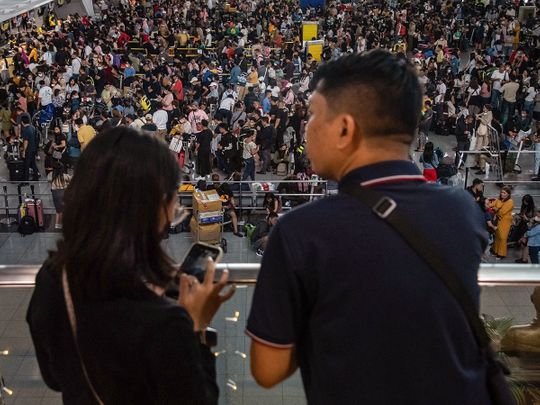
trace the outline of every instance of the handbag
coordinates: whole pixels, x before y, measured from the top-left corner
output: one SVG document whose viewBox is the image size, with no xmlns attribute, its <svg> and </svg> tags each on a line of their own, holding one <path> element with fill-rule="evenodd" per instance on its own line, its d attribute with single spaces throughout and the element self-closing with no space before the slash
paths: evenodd
<svg viewBox="0 0 540 405">
<path fill-rule="evenodd" d="M 65 148 L 61 151 L 55 150 L 52 152 L 52 158 L 57 160 L 61 160 L 63 156 L 63 154 L 66 149 Z"/>
<path fill-rule="evenodd" d="M 429 239 L 417 232 L 413 222 L 400 212 L 396 201 L 376 191 L 350 183 L 341 187 L 340 191 L 355 198 L 372 209 L 374 214 L 393 228 L 428 265 L 431 270 L 438 276 L 460 305 L 474 335 L 481 353 L 485 359 L 487 364 L 486 375 L 487 389 L 494 405 L 515 405 L 516 402 L 504 376 L 510 374 L 508 369 L 496 359 L 490 345 L 490 339 L 474 305 L 464 286 L 442 257 L 436 255 L 437 249 L 433 247 Z"/>
<path fill-rule="evenodd" d="M 77 323 L 74 306 L 72 298 L 69 287 L 66 270 L 65 271 L 65 267 L 62 271 L 62 285 L 66 307 L 70 325 L 77 353 L 83 373 L 84 377 L 89 388 L 94 398 L 99 405 L 104 405 L 104 403 L 99 396 L 92 383 L 90 379 L 78 344 L 77 329 Z"/>
</svg>

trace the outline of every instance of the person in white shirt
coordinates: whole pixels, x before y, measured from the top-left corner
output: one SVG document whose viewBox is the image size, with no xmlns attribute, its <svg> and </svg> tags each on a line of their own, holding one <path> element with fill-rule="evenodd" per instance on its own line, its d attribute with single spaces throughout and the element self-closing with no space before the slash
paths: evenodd
<svg viewBox="0 0 540 405">
<path fill-rule="evenodd" d="M 80 73 L 81 65 L 81 61 L 77 54 L 72 60 L 71 66 L 72 70 L 72 78 L 78 79 L 77 78 L 79 77 Z"/>
<path fill-rule="evenodd" d="M 46 50 L 43 54 L 41 58 L 41 62 L 42 60 L 47 66 L 51 66 L 53 63 L 53 52 L 49 50 Z"/>
<path fill-rule="evenodd" d="M 38 106 L 45 107 L 53 102 L 52 101 L 53 92 L 50 86 L 45 85 L 44 81 L 41 81 L 40 84 L 41 86 L 38 95 Z"/>
<path fill-rule="evenodd" d="M 269 88 L 267 89 L 271 90 L 271 94 L 272 98 L 279 98 L 280 92 L 280 88 L 276 85 L 274 86 L 269 86 Z"/>
<path fill-rule="evenodd" d="M 207 48 L 211 47 L 212 45 L 212 35 L 210 31 L 210 29 L 206 29 L 205 46 Z"/>
<path fill-rule="evenodd" d="M 152 120 L 157 127 L 158 131 L 157 134 L 164 137 L 165 136 L 167 132 L 167 128 L 168 116 L 167 112 L 161 108 L 155 112 L 153 113 Z"/>
<path fill-rule="evenodd" d="M 221 118 L 224 122 L 230 123 L 232 116 L 232 112 L 234 108 L 235 104 L 235 101 L 232 94 L 229 94 L 226 98 L 222 100 L 219 106 L 219 108 L 217 112 L 217 116 Z"/>
<path fill-rule="evenodd" d="M 264 77 L 259 77 L 259 85 L 258 83 L 260 94 L 264 94 L 266 89 L 266 84 L 264 82 Z"/>
<path fill-rule="evenodd" d="M 505 69 L 505 65 L 500 65 L 498 69 L 493 72 L 491 76 L 492 87 L 491 104 L 493 109 L 499 109 L 501 102 L 501 95 L 502 97 L 501 89 L 502 85 L 509 80 L 508 72 Z"/>
<path fill-rule="evenodd" d="M 534 109 L 535 105 L 535 100 L 538 93 L 537 85 L 527 87 L 526 95 L 524 100 L 523 109 L 528 112 L 529 116 L 532 116 L 533 114 Z"/>
<path fill-rule="evenodd" d="M 134 116 L 134 119 L 132 123 L 131 122 L 130 127 L 134 128 L 138 130 L 141 130 L 142 126 L 144 126 L 146 122 L 145 122 L 144 118 L 140 117 L 135 118 Z"/>
<path fill-rule="evenodd" d="M 234 100 L 237 100 L 238 96 L 237 92 L 235 92 L 233 88 L 227 88 L 223 93 L 221 99 L 221 101 L 225 100 L 229 95 L 232 95 Z"/>
</svg>

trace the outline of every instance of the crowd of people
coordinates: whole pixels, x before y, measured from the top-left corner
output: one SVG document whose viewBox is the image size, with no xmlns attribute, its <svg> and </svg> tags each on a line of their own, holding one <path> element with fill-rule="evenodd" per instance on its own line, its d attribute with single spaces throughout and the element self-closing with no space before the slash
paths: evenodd
<svg viewBox="0 0 540 405">
<path fill-rule="evenodd" d="M 169 143 L 190 180 L 205 178 L 216 172 L 227 178 L 240 173 L 240 180 L 256 180 L 256 174 L 275 173 L 282 176 L 311 174 L 304 141 L 311 79 L 318 66 L 346 54 L 362 53 L 375 48 L 387 49 L 414 64 L 425 94 L 416 143 L 426 178 L 435 182 L 441 176 L 443 159 L 429 139 L 429 133 L 455 135 L 457 142 L 453 174 L 467 162 L 480 175 L 485 174 L 489 155 L 460 153 L 497 148 L 506 151 L 521 148 L 524 143 L 539 150 L 535 170 L 540 168 L 540 137 L 536 136 L 537 119 L 540 112 L 538 77 L 538 20 L 533 15 L 519 18 L 521 3 L 500 1 L 468 3 L 443 1 L 397 3 L 393 1 L 353 3 L 330 1 L 324 9 L 300 8 L 298 3 L 281 1 L 215 3 L 210 1 L 140 3 L 123 1 L 116 5 L 100 4 L 100 17 L 70 15 L 62 20 L 47 8 L 41 26 L 36 22 L 37 12 L 20 16 L 8 37 L 0 63 L 0 93 L 2 137 L 8 148 L 20 147 L 27 180 L 41 178 L 36 162 L 40 145 L 45 153 L 45 174 L 74 167 L 82 151 L 99 131 L 122 124 L 149 132 Z M 317 21 L 323 45 L 320 54 L 310 54 L 302 39 L 302 21 Z M 515 153 L 504 153 L 503 169 L 514 166 Z"/>
<path fill-rule="evenodd" d="M 525 225 L 513 223 L 511 189 L 503 186 L 498 199 L 484 201 L 481 179 L 470 190 L 485 213 L 484 221 L 467 193 L 434 186 L 442 159 L 430 138 L 432 132 L 457 136 L 457 171 L 467 149 L 502 147 L 512 150 L 521 131 L 534 143 L 532 117 L 538 113 L 538 56 L 535 17 L 519 18 L 519 2 L 394 1 L 328 2 L 323 9 L 302 8 L 286 0 L 215 3 L 211 1 L 122 2 L 115 6 L 102 0 L 100 18 L 74 15 L 62 20 L 49 13 L 38 28 L 30 18 L 17 26 L 0 61 L 2 134 L 8 147 L 21 143 L 26 179 L 41 177 L 35 161 L 44 144 L 45 168 L 65 205 L 63 236 L 40 271 L 27 317 L 43 377 L 49 387 L 63 392 L 65 402 L 182 401 L 186 403 L 218 403 L 215 362 L 205 332 L 220 305 L 235 292 L 224 292 L 227 273 L 214 285 L 215 267 L 210 261 L 204 282 L 182 274 L 178 306 L 163 298 L 167 287 L 177 279 L 178 269 L 162 249 L 161 238 L 177 212 L 180 168 L 192 179 L 209 180 L 222 191 L 221 176 L 255 180 L 257 174 L 274 172 L 285 177 L 314 172 L 340 183 L 340 192 L 276 220 L 283 202 L 270 193 L 265 197 L 266 218 L 251 230 L 253 247 L 264 254 L 247 328 L 251 341 L 251 370 L 256 382 L 270 388 L 301 369 L 309 403 L 389 403 L 393 402 L 491 404 L 486 377 L 496 374 L 488 347 L 480 347 L 458 302 L 434 274 L 432 263 L 396 228 L 380 224 L 396 209 L 403 219 L 411 218 L 428 251 L 439 257 L 478 311 L 477 269 L 487 246 L 485 227 L 494 233 L 493 254 L 503 259 L 512 227 L 526 241 L 532 261 L 540 249 L 535 203 L 525 199 L 519 217 Z M 321 55 L 309 53 L 302 40 L 302 21 L 318 21 Z M 372 206 L 353 197 L 359 183 L 384 196 L 390 207 Z M 416 141 L 425 177 L 410 160 L 410 145 Z M 478 174 L 485 172 L 486 156 L 477 156 Z M 67 167 L 75 168 L 73 178 L 62 176 Z M 392 379 L 393 383 L 381 391 L 380 381 Z M 234 214 L 234 199 L 229 198 L 226 207 Z M 397 358 L 402 359 L 400 367 L 388 367 Z"/>
<path fill-rule="evenodd" d="M 48 156 L 61 153 L 64 164 L 77 159 L 83 146 L 71 135 L 93 128 L 96 132 L 112 126 L 127 125 L 152 132 L 169 142 L 175 136 L 182 137 L 187 154 L 183 153 L 181 164 L 193 163 L 195 174 L 205 176 L 217 168 L 226 174 L 243 171 L 242 178 L 254 180 L 256 172 L 278 171 L 287 173 L 305 171 L 307 164 L 302 147 L 305 127 L 310 80 L 317 65 L 349 53 L 361 53 L 374 48 L 388 49 L 414 62 L 426 94 L 423 115 L 419 128 L 418 147 L 422 152 L 430 129 L 442 133 L 454 132 L 461 150 L 480 149 L 488 145 L 487 126 L 495 126 L 503 139 L 532 129 L 538 91 L 536 18 L 518 20 L 519 4 L 512 2 L 457 3 L 452 1 L 408 2 L 401 4 L 392 1 L 352 3 L 331 1 L 324 9 L 300 9 L 296 3 L 278 1 L 217 4 L 211 2 L 153 2 L 145 5 L 124 1 L 116 6 L 102 5 L 100 19 L 72 14 L 62 21 L 51 12 L 43 17 L 44 25 L 38 27 L 28 15 L 20 17 L 0 60 L 3 137 L 10 143 L 20 136 L 18 127 L 26 114 L 40 124 L 51 121 L 63 126 L 71 142 L 54 139 L 53 146 L 46 149 Z M 320 56 L 308 53 L 302 42 L 302 21 L 319 22 L 319 37 L 325 41 Z M 473 134 L 465 128 L 468 114 L 477 133 L 475 145 L 469 145 Z M 484 172 L 485 158 L 479 156 L 477 170 Z M 501 142 L 502 147 L 512 147 L 512 143 Z"/>
</svg>

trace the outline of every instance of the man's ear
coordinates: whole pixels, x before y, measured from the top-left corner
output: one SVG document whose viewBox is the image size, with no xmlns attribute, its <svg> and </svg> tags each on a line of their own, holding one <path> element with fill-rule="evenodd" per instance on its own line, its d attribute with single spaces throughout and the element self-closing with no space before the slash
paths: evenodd
<svg viewBox="0 0 540 405">
<path fill-rule="evenodd" d="M 337 139 L 337 149 L 344 150 L 350 148 L 353 144 L 358 128 L 355 119 L 349 114 L 343 114 L 339 121 L 339 136 Z"/>
</svg>

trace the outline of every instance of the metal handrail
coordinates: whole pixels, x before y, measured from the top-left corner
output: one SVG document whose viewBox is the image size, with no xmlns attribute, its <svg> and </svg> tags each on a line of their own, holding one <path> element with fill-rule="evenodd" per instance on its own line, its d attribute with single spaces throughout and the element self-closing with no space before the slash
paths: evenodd
<svg viewBox="0 0 540 405">
<path fill-rule="evenodd" d="M 479 284 L 483 286 L 493 286 L 540 285 L 540 265 L 506 264 L 481 264 L 479 269 L 478 278 Z M 31 287 L 35 285 L 35 277 L 40 267 L 36 265 L 0 265 L 0 287 Z M 257 263 L 219 263 L 217 266 L 218 270 L 227 269 L 230 273 L 229 281 L 232 283 L 245 284 L 252 284 L 256 283 L 258 273 L 261 265 Z"/>
</svg>

